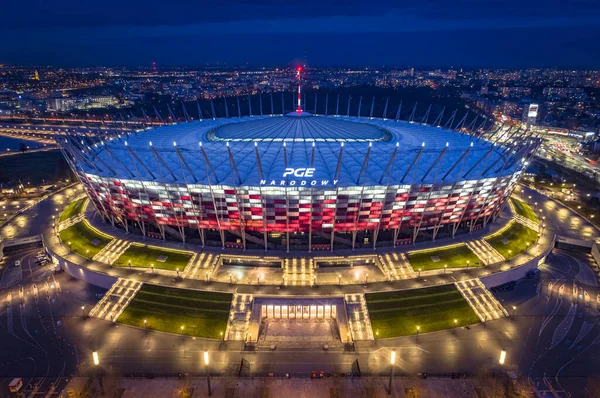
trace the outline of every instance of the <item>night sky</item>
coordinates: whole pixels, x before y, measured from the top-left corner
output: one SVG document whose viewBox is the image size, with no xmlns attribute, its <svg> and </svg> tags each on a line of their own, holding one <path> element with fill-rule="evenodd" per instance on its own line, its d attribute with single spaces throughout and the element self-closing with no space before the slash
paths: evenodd
<svg viewBox="0 0 600 398">
<path fill-rule="evenodd" d="M 562 1 L 484 0 L 445 1 L 439 0 L 385 1 L 267 0 L 178 1 L 130 0 L 20 0 L 1 3 L 0 10 L 0 63 L 67 66 L 110 65 L 147 65 L 154 61 L 159 65 L 232 65 L 269 66 L 284 65 L 304 59 L 312 66 L 405 66 L 506 67 L 600 67 L 600 1 L 588 0 Z"/>
</svg>

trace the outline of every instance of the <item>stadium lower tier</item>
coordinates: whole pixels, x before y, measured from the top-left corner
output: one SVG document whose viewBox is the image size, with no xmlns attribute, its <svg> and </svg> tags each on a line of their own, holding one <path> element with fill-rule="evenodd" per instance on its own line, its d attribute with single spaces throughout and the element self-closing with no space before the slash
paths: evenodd
<svg viewBox="0 0 600 398">
<path fill-rule="evenodd" d="M 128 229 L 134 228 L 146 235 L 163 239 L 176 237 L 184 241 L 197 238 L 203 243 L 242 248 L 288 248 L 298 246 L 310 250 L 357 247 L 372 247 L 385 244 L 412 243 L 419 238 L 435 239 L 439 235 L 452 235 L 464 228 L 471 230 L 488 222 L 496 216 L 510 195 L 519 177 L 520 172 L 511 175 L 441 184 L 424 184 L 379 186 L 295 187 L 202 185 L 190 184 L 167 184 L 101 177 L 88 174 L 79 174 L 80 179 L 97 210 L 103 217 Z"/>
</svg>

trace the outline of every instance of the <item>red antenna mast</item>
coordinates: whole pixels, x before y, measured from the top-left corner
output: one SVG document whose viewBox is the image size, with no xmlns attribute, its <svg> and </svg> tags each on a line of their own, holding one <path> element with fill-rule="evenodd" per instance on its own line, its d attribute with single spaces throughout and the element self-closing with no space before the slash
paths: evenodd
<svg viewBox="0 0 600 398">
<path fill-rule="evenodd" d="M 298 97 L 297 104 L 297 108 L 296 112 L 298 113 L 302 113 L 301 102 L 301 87 L 300 89 L 301 83 L 301 72 L 302 68 L 299 66 L 298 68 L 297 66 L 297 71 L 296 78 L 298 82 L 298 94 L 297 99 Z"/>
</svg>

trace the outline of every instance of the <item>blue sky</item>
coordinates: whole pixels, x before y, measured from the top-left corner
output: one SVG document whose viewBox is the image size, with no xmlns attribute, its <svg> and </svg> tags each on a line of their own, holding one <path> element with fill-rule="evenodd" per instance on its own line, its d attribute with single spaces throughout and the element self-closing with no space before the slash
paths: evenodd
<svg viewBox="0 0 600 398">
<path fill-rule="evenodd" d="M 569 1 L 517 1 L 513 0 L 415 1 L 278 1 L 169 1 L 107 0 L 100 1 L 78 0 L 46 1 L 34 0 L 3 3 L 0 27 L 0 62 L 13 63 L 67 65 L 143 65 L 155 61 L 160 65 L 246 64 L 255 65 L 284 65 L 305 57 L 310 65 L 465 66 L 516 67 L 529 66 L 600 67 L 600 55 L 597 50 L 600 36 L 600 2 L 583 0 Z"/>
</svg>

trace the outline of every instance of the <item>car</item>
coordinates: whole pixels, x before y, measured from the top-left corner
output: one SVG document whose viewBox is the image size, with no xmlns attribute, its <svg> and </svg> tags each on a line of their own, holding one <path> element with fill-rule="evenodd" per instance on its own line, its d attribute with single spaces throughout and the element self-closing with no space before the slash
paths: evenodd
<svg viewBox="0 0 600 398">
<path fill-rule="evenodd" d="M 16 260 L 15 262 L 15 266 L 18 267 L 22 264 L 21 263 L 20 260 Z"/>
</svg>

